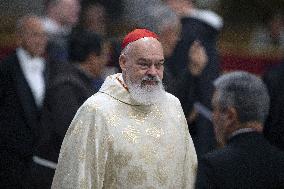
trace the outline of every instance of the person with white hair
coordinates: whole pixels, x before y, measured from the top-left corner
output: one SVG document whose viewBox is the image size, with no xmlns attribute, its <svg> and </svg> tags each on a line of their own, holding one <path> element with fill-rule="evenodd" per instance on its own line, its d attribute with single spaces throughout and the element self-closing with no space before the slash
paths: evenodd
<svg viewBox="0 0 284 189">
<path fill-rule="evenodd" d="M 52 186 L 53 189 L 72 188 L 133 188 L 194 188 L 197 165 L 197 158 L 194 146 L 190 136 L 182 109 L 178 99 L 164 90 L 162 85 L 164 56 L 162 46 L 156 34 L 146 29 L 137 29 L 127 34 L 122 43 L 122 50 L 119 61 L 122 72 L 108 77 L 99 91 L 85 102 L 78 111 L 69 128 L 63 142 L 57 167 Z"/>
</svg>

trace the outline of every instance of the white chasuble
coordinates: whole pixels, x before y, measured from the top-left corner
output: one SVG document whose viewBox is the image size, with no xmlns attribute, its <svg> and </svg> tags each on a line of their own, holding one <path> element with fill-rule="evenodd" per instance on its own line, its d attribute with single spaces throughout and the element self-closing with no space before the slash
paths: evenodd
<svg viewBox="0 0 284 189">
<path fill-rule="evenodd" d="M 173 189 L 194 188 L 197 166 L 197 158 L 195 150 L 179 100 L 167 92 L 166 99 L 163 105 L 140 105 L 131 98 L 129 92 L 125 89 L 121 83 L 122 77 L 121 73 L 107 77 L 99 92 L 90 97 L 80 108 L 74 118 L 67 132 L 62 145 L 58 163 L 52 186 L 53 189 L 138 189 Z"/>
</svg>

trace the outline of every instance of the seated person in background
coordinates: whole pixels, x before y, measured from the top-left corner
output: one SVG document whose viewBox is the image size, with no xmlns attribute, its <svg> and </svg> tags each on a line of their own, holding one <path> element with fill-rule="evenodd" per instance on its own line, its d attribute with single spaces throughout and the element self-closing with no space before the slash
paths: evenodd
<svg viewBox="0 0 284 189">
<path fill-rule="evenodd" d="M 268 113 L 269 107 L 269 96 L 265 85 L 260 78 L 246 72 L 233 72 L 220 77 L 214 82 L 215 90 L 212 101 L 213 111 L 213 119 L 217 140 L 224 148 L 212 152 L 205 155 L 199 162 L 198 173 L 196 184 L 196 189 L 203 189 L 208 188 L 212 189 L 219 188 L 229 189 L 233 188 L 248 189 L 255 188 L 259 189 L 284 188 L 284 153 L 270 144 L 264 137 L 262 133 L 263 124 Z"/>
<path fill-rule="evenodd" d="M 79 26 L 80 27 L 84 29 L 89 31 L 94 32 L 104 37 L 107 37 L 107 24 L 108 19 L 107 14 L 105 8 L 101 3 L 97 2 L 90 2 L 83 6 L 83 8 L 81 18 L 81 22 Z"/>
<path fill-rule="evenodd" d="M 93 94 L 98 91 L 103 81 L 100 77 L 100 74 L 106 62 L 107 47 L 102 38 L 93 33 L 81 31 L 80 33 L 77 33 L 72 36 L 70 44 L 71 50 L 70 54 L 73 61 L 78 63 L 78 65 L 74 66 L 70 64 L 62 64 L 61 68 L 54 69 L 52 74 L 53 78 L 47 89 L 46 97 L 42 113 L 41 120 L 42 124 L 39 143 L 37 146 L 34 158 L 34 166 L 33 171 L 37 188 L 50 188 L 56 165 L 62 141 L 69 126 L 77 110 L 84 102 L 88 98 Z"/>
</svg>

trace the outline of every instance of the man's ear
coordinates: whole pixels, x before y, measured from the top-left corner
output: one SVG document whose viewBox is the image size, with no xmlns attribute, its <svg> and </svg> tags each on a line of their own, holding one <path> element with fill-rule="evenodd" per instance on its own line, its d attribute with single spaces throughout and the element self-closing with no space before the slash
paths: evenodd
<svg viewBox="0 0 284 189">
<path fill-rule="evenodd" d="M 231 107 L 227 108 L 226 112 L 227 116 L 227 120 L 229 125 L 236 124 L 234 123 L 238 122 L 238 115 L 236 109 L 234 107 Z"/>
<path fill-rule="evenodd" d="M 119 58 L 119 64 L 122 71 L 125 71 L 126 69 L 126 56 L 122 54 L 121 54 Z"/>
</svg>

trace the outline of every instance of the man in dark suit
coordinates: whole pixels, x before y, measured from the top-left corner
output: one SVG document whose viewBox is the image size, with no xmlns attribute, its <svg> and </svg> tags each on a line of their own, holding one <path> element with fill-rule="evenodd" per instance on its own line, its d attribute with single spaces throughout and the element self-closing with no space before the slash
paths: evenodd
<svg viewBox="0 0 284 189">
<path fill-rule="evenodd" d="M 30 16 L 21 18 L 17 26 L 17 34 L 20 45 L 16 52 L 0 63 L 0 155 L 1 159 L 0 164 L 0 189 L 11 188 L 32 188 L 30 180 L 30 172 L 29 167 L 32 160 L 32 154 L 37 135 L 37 129 L 39 125 L 39 114 L 45 91 L 45 77 L 44 73 L 46 62 L 43 56 L 47 41 L 46 35 L 43 30 L 38 17 L 34 16 Z"/>
<path fill-rule="evenodd" d="M 282 63 L 271 70 L 264 75 L 263 80 L 267 86 L 269 93 L 271 101 L 270 109 L 269 114 L 265 123 L 264 128 L 264 136 L 269 140 L 271 144 L 276 146 L 282 150 L 283 152 L 284 150 L 284 87 L 283 83 L 284 79 L 284 60 L 283 63 Z"/>
<path fill-rule="evenodd" d="M 215 90 L 212 101 L 213 111 L 213 120 L 217 140 L 220 145 L 224 145 L 224 148 L 212 152 L 207 154 L 200 159 L 196 184 L 196 188 L 200 189 L 208 188 L 212 189 L 217 188 L 231 188 L 250 189 L 255 188 L 259 189 L 280 188 L 284 188 L 284 153 L 275 147 L 269 144 L 262 134 L 262 128 L 269 109 L 269 96 L 265 85 L 260 78 L 246 72 L 233 72 L 222 76 L 214 81 Z"/>
<path fill-rule="evenodd" d="M 65 66 L 59 67 L 59 64 L 51 64 L 49 85 L 47 87 L 46 95 L 43 108 L 41 115 L 41 136 L 36 148 L 35 153 L 33 158 L 34 162 L 32 170 L 32 174 L 35 182 L 36 188 L 45 189 L 50 189 L 56 166 L 62 142 L 66 132 L 72 120 L 80 106 L 92 95 L 96 93 L 102 85 L 103 81 L 101 77 L 101 73 L 107 61 L 107 46 L 104 42 L 103 38 L 92 32 L 88 32 L 83 30 L 79 30 L 74 32 L 71 36 L 70 41 L 70 54 L 71 60 L 76 66 L 69 64 L 60 64 Z"/>
</svg>

